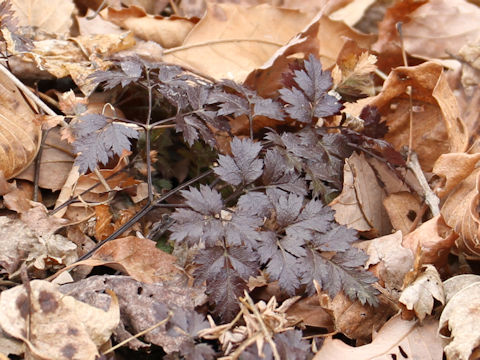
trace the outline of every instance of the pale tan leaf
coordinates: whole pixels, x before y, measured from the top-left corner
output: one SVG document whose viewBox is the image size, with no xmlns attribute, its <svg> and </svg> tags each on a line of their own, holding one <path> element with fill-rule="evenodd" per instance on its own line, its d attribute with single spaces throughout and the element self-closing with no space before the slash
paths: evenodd
<svg viewBox="0 0 480 360">
<path fill-rule="evenodd" d="M 19 21 L 19 25 L 32 27 L 36 29 L 36 31 L 41 30 L 50 33 L 55 33 L 61 35 L 70 35 L 70 29 L 73 23 L 72 16 L 76 7 L 72 0 L 11 0 L 13 10 L 15 11 L 15 14 Z"/>
<path fill-rule="evenodd" d="M 35 115 L 31 108 L 19 90 L 8 77 L 2 71 L 0 74 L 0 169 L 8 180 L 24 170 L 34 159 L 38 151 L 41 139 L 41 127 L 34 120 Z"/>
<path fill-rule="evenodd" d="M 480 282 L 477 281 L 459 290 L 449 301 L 445 307 L 440 317 L 438 332 L 444 337 L 449 338 L 450 342 L 445 348 L 445 352 L 448 360 L 469 360 L 473 350 L 477 348 L 480 344 L 480 328 L 478 325 L 480 321 L 478 311 L 480 304 Z"/>
<path fill-rule="evenodd" d="M 344 186 L 343 193 L 331 203 L 331 207 L 336 211 L 335 217 L 338 222 L 361 231 L 369 232 L 369 236 L 374 237 L 386 234 L 390 232 L 391 228 L 383 203 L 385 192 L 376 180 L 376 176 L 374 171 L 365 159 L 364 155 L 355 153 L 346 161 L 345 172 L 351 171 L 352 175 L 346 174 L 344 181 L 351 181 L 350 176 L 353 176 L 353 186 Z"/>
<path fill-rule="evenodd" d="M 477 40 L 480 28 L 480 9 L 476 6 L 464 0 L 431 0 L 421 6 L 409 15 L 409 21 L 404 24 L 403 28 L 404 44 L 405 48 L 410 54 L 427 58 L 445 58 L 450 57 L 450 54 L 457 54 L 462 46 L 471 41 Z"/>
<path fill-rule="evenodd" d="M 327 338 L 319 352 L 316 353 L 314 360 L 333 360 L 344 359 L 367 360 L 390 360 L 393 358 L 401 359 L 410 358 L 438 360 L 442 358 L 443 348 L 441 340 L 436 333 L 439 322 L 434 319 L 427 319 L 421 326 L 415 321 L 409 321 L 403 320 L 397 315 L 389 320 L 374 337 L 372 343 L 357 347 L 352 347 L 337 339 Z"/>
<path fill-rule="evenodd" d="M 57 290 L 57 286 L 47 281 L 39 280 L 30 281 L 31 292 L 29 295 L 24 286 L 17 286 L 11 289 L 3 291 L 0 295 L 0 325 L 8 334 L 25 342 L 31 352 L 36 358 L 65 360 L 70 359 L 93 359 L 98 353 L 97 348 L 109 339 L 120 318 L 118 300 L 114 294 L 110 293 L 112 300 L 107 312 L 76 300 L 70 296 L 62 294 Z"/>
<path fill-rule="evenodd" d="M 403 234 L 408 234 L 411 230 L 414 220 L 421 211 L 422 206 L 420 198 L 415 194 L 404 191 L 406 192 L 394 193 L 389 195 L 385 198 L 383 203 L 387 212 L 393 227 L 395 229 L 401 230 Z"/>
<path fill-rule="evenodd" d="M 100 12 L 103 18 L 125 29 L 132 31 L 134 35 L 144 40 L 157 42 L 164 48 L 170 48 L 182 45 L 187 35 L 192 29 L 197 21 L 185 18 L 177 17 L 163 18 L 165 17 L 148 15 L 143 9 L 134 6 L 117 10 L 110 7 Z"/>
<path fill-rule="evenodd" d="M 49 131 L 44 143 L 40 165 L 38 184 L 41 188 L 57 191 L 61 189 L 65 183 L 74 161 L 74 157 L 72 147 L 67 141 L 61 139 L 60 128 L 56 128 Z M 32 163 L 31 165 L 15 178 L 34 181 L 35 166 Z"/>
<path fill-rule="evenodd" d="M 416 279 L 403 290 L 399 300 L 401 303 L 405 304 L 408 310 L 414 310 L 416 315 L 421 321 L 432 312 L 435 298 L 443 304 L 445 303 L 445 297 L 441 279 L 436 268 L 432 265 L 428 264 L 423 267 L 422 271 Z"/>
<path fill-rule="evenodd" d="M 480 281 L 480 276 L 472 274 L 463 274 L 452 277 L 448 279 L 443 282 L 446 303 L 448 303 L 453 296 L 458 292 L 469 285 Z"/>
<path fill-rule="evenodd" d="M 365 266 L 376 265 L 375 270 L 376 276 L 384 283 L 384 287 L 392 297 L 398 299 L 400 291 L 402 288 L 405 275 L 413 268 L 414 260 L 413 252 L 409 249 L 402 246 L 402 231 L 397 231 L 393 234 L 387 235 L 369 241 L 368 247 L 366 251 L 370 257 Z"/>
<path fill-rule="evenodd" d="M 164 61 L 192 68 L 216 79 L 226 78 L 242 82 L 250 72 L 264 64 L 274 53 L 307 25 L 312 16 L 295 10 L 281 9 L 266 5 L 262 5 L 248 8 L 232 4 L 212 4 L 208 3 L 206 14 L 188 35 L 181 47 L 169 49 L 165 52 Z"/>
</svg>

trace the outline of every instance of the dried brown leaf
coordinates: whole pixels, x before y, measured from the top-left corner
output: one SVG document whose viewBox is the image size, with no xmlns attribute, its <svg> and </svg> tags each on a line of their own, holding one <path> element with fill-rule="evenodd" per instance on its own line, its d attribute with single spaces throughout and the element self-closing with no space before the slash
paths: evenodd
<svg viewBox="0 0 480 360">
<path fill-rule="evenodd" d="M 216 4 L 208 3 L 206 14 L 188 35 L 181 47 L 170 49 L 164 57 L 164 61 L 192 68 L 216 79 L 226 78 L 240 82 L 244 80 L 250 72 L 261 66 L 282 46 L 293 36 L 303 29 L 308 23 L 312 16 L 295 10 L 283 9 L 265 5 L 248 8 L 239 5 L 229 4 Z"/>
<path fill-rule="evenodd" d="M 11 289 L 3 291 L 0 295 L 0 325 L 8 334 L 25 342 L 34 357 L 45 359 L 93 359 L 98 353 L 97 349 L 109 339 L 120 318 L 118 301 L 114 293 L 110 292 L 111 302 L 107 312 L 76 300 L 70 296 L 60 293 L 55 285 L 47 281 L 35 280 L 30 282 L 31 293 L 28 293 L 24 286 L 17 286 Z"/>
<path fill-rule="evenodd" d="M 335 360 L 340 358 L 362 360 L 372 359 L 379 360 L 391 360 L 394 356 L 396 359 L 417 357 L 423 359 L 442 359 L 443 349 L 441 340 L 436 333 L 438 325 L 438 321 L 434 319 L 429 319 L 421 326 L 415 321 L 410 321 L 402 320 L 399 316 L 395 316 L 386 323 L 374 337 L 373 341 L 369 344 L 358 347 L 352 347 L 337 339 L 327 338 L 319 352 L 316 353 L 314 360 Z"/>
</svg>

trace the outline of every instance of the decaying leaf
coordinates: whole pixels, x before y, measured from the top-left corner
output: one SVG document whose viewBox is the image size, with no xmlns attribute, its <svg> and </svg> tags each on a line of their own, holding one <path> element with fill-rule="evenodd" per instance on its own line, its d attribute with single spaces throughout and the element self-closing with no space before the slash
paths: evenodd
<svg viewBox="0 0 480 360">
<path fill-rule="evenodd" d="M 8 179 L 18 174 L 28 167 L 35 157 L 38 151 L 41 139 L 41 127 L 34 120 L 35 114 L 28 102 L 22 95 L 20 91 L 8 77 L 2 72 L 0 75 L 0 133 L 5 134 L 0 140 L 0 169 Z"/>
<path fill-rule="evenodd" d="M 11 275 L 18 271 L 22 263 L 31 264 L 38 269 L 43 269 L 61 264 L 68 265 L 74 262 L 77 258 L 76 245 L 61 235 L 46 234 L 42 234 L 30 228 L 21 220 L 13 220 L 6 217 L 0 217 L 0 265 L 7 273 Z"/>
<path fill-rule="evenodd" d="M 185 38 L 195 25 L 198 20 L 178 17 L 178 16 L 166 18 L 159 16 L 148 15 L 144 10 L 136 6 L 130 6 L 127 8 L 123 8 L 119 10 L 109 7 L 101 12 L 102 17 L 109 21 L 133 32 L 138 37 L 147 41 L 153 41 L 159 44 L 164 48 L 172 48 L 183 44 Z"/>
<path fill-rule="evenodd" d="M 450 340 L 449 344 L 444 348 L 448 359 L 468 360 L 473 351 L 480 345 L 480 331 L 478 327 L 478 319 L 477 310 L 480 305 L 480 283 L 476 281 L 470 284 L 465 284 L 464 288 L 457 287 L 458 292 L 450 298 L 441 315 L 439 322 L 438 332 L 441 336 Z"/>
<path fill-rule="evenodd" d="M 205 302 L 205 297 L 201 290 L 188 287 L 181 283 L 158 282 L 153 284 L 146 284 L 125 276 L 103 275 L 105 276 L 95 276 L 70 284 L 62 285 L 59 290 L 89 304 L 104 309 L 108 307 L 108 298 L 103 292 L 107 289 L 111 289 L 118 296 L 118 302 L 122 316 L 120 323 L 115 330 L 115 336 L 119 342 L 168 318 L 170 311 L 181 319 L 181 313 L 186 317 L 185 321 L 189 321 L 194 315 L 194 307 L 201 305 Z M 183 334 L 168 328 L 165 323 L 145 334 L 143 338 L 145 342 L 138 340 L 133 340 L 128 343 L 129 348 L 137 349 L 148 346 L 149 342 L 163 347 L 164 351 L 168 353 L 179 351 L 183 348 L 188 348 L 189 338 Z M 205 325 L 200 324 L 200 328 Z"/>
<path fill-rule="evenodd" d="M 0 295 L 0 326 L 8 334 L 25 342 L 34 357 L 46 359 L 92 359 L 98 355 L 98 348 L 108 341 L 114 329 L 118 324 L 120 316 L 117 297 L 110 291 L 110 305 L 107 311 L 91 306 L 59 292 L 57 286 L 49 282 L 40 280 L 32 280 L 30 284 L 30 292 L 22 285 L 3 291 Z"/>
<path fill-rule="evenodd" d="M 367 253 L 370 257 L 365 266 L 377 276 L 392 298 L 398 299 L 403 285 L 405 275 L 413 268 L 414 259 L 413 252 L 409 249 L 402 246 L 402 241 L 403 237 L 401 231 L 398 231 L 393 234 L 383 236 L 372 240 L 368 242 Z M 372 267 L 374 264 L 374 270 Z"/>
<path fill-rule="evenodd" d="M 429 319 L 420 325 L 415 321 L 409 321 L 403 320 L 397 315 L 389 320 L 374 337 L 372 343 L 357 347 L 352 347 L 337 339 L 327 338 L 319 352 L 316 353 L 314 360 L 335 360 L 341 358 L 354 358 L 358 360 L 376 359 L 381 360 L 389 360 L 396 356 L 397 359 L 418 357 L 424 359 L 442 359 L 443 347 L 441 340 L 436 333 L 438 325 L 438 321 L 434 319 Z"/>
<path fill-rule="evenodd" d="M 384 191 L 376 179 L 376 174 L 363 155 L 354 153 L 346 162 L 344 169 L 344 185 L 342 193 L 329 205 L 336 211 L 335 219 L 340 223 L 365 233 L 372 237 L 380 236 L 390 232 L 391 226 L 388 220 L 388 216 L 384 207 L 383 202 L 386 195 Z"/>
<path fill-rule="evenodd" d="M 281 9 L 266 5 L 248 8 L 232 4 L 218 4 L 208 3 L 206 13 L 202 19 L 192 30 L 179 48 L 172 48 L 164 57 L 164 61 L 195 69 L 216 79 L 229 79 L 242 82 L 250 72 L 262 65 L 282 46 L 305 26 L 312 16 L 295 10 Z M 203 59 L 209 59 L 208 63 Z"/>
<path fill-rule="evenodd" d="M 435 298 L 437 300 L 444 305 L 445 301 L 445 296 L 441 280 L 437 270 L 433 265 L 428 264 L 423 267 L 422 272 L 418 274 L 417 278 L 403 290 L 399 300 L 401 303 L 405 304 L 408 310 L 414 310 L 418 318 L 422 321 L 424 320 L 426 316 L 432 313 Z"/>
</svg>

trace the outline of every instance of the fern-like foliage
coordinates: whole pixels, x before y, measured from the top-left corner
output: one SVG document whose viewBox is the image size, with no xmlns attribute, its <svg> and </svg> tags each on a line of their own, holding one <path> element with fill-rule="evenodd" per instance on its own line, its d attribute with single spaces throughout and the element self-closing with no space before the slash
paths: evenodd
<svg viewBox="0 0 480 360">
<path fill-rule="evenodd" d="M 301 68 L 293 69 L 277 98 L 265 99 L 252 90 L 228 80 L 214 84 L 185 72 L 179 67 L 162 64 L 150 64 L 138 59 L 121 59 L 115 71 L 97 72 L 93 78 L 107 88 L 141 85 L 176 109 L 171 121 L 189 145 L 200 140 L 216 148 L 216 131 L 229 132 L 228 118 L 246 116 L 250 122 L 250 138 L 232 138 L 229 154 L 218 155 L 218 165 L 214 169 L 221 187 L 204 185 L 181 191 L 186 207 L 177 208 L 171 216 L 174 221 L 169 238 L 177 243 L 197 247 L 194 276 L 197 283 L 205 283 L 210 304 L 215 314 L 225 321 L 233 318 L 238 310 L 238 298 L 246 289 L 250 277 L 258 275 L 261 270 L 288 295 L 314 293 L 314 280 L 333 297 L 341 291 L 352 299 L 372 305 L 376 304 L 376 292 L 371 285 L 377 279 L 362 268 L 367 256 L 351 245 L 359 239 L 356 232 L 336 223 L 332 210 L 325 204 L 341 189 L 344 160 L 357 148 L 364 148 L 381 156 L 388 155 L 389 147 L 381 138 L 387 128 L 380 124 L 376 109 L 368 109 L 363 113 L 364 133 L 344 129 L 334 131 L 314 126 L 319 118 L 339 114 L 342 105 L 331 91 L 332 78 L 316 58 L 310 55 Z M 102 115 L 85 115 L 73 127 L 76 138 L 75 146 L 81 171 L 94 168 L 98 162 L 106 162 L 110 156 L 130 146 L 128 140 L 137 134 L 122 124 L 113 123 Z M 258 115 L 281 121 L 287 118 L 301 124 L 296 131 L 268 131 L 263 141 L 253 141 L 253 123 Z M 278 343 L 293 341 L 300 352 L 304 347 L 296 331 L 279 336 Z M 193 347 L 191 351 L 201 353 L 208 350 Z M 296 357 L 285 348 L 288 359 Z"/>
</svg>

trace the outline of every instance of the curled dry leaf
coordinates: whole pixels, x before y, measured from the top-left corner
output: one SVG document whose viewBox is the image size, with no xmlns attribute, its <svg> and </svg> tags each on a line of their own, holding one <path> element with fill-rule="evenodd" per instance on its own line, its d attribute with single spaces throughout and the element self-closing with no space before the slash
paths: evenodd
<svg viewBox="0 0 480 360">
<path fill-rule="evenodd" d="M 329 337 L 325 341 L 320 351 L 316 353 L 314 360 L 330 360 L 345 359 L 368 360 L 384 360 L 412 358 L 425 359 L 442 359 L 443 349 L 441 340 L 436 333 L 438 326 L 438 321 L 434 319 L 428 319 L 420 326 L 418 322 L 402 320 L 398 314 L 388 321 L 373 338 L 373 341 L 369 344 L 357 347 L 353 347 L 346 344 L 343 341 Z"/>
<path fill-rule="evenodd" d="M 108 307 L 108 298 L 104 293 L 105 289 L 112 289 L 117 296 L 122 316 L 119 324 L 115 330 L 115 336 L 118 342 L 128 339 L 133 335 L 150 327 L 165 319 L 169 310 L 179 314 L 193 312 L 195 307 L 203 304 L 206 298 L 202 290 L 197 289 L 186 286 L 181 282 L 159 282 L 152 284 L 146 284 L 135 280 L 128 276 L 108 275 L 93 276 L 83 280 L 61 286 L 60 291 L 96 307 L 104 309 Z M 187 340 L 186 336 L 167 329 L 164 325 L 144 334 L 144 341 L 155 344 L 162 347 L 164 351 L 168 353 L 182 349 Z M 129 347 L 137 350 L 142 347 L 148 347 L 149 345 L 139 340 L 135 339 L 127 343 Z"/>
<path fill-rule="evenodd" d="M 404 289 L 400 297 L 399 301 L 406 306 L 407 310 L 413 310 L 420 321 L 424 320 L 426 316 L 432 313 L 435 298 L 443 304 L 445 303 L 445 296 L 444 291 L 440 277 L 436 268 L 432 265 L 427 264 L 423 267 L 422 271 L 413 282 Z"/>
<path fill-rule="evenodd" d="M 480 248 L 479 229 L 480 219 L 477 211 L 480 199 L 479 192 L 480 171 L 476 169 L 450 192 L 441 209 L 441 213 L 447 225 L 451 227 L 459 236 L 455 243 L 457 252 L 461 253 L 468 258 L 477 259 L 480 255 Z"/>
<path fill-rule="evenodd" d="M 164 48 L 171 48 L 182 45 L 186 37 L 195 25 L 198 19 L 190 19 L 173 16 L 169 18 L 165 18 L 161 16 L 155 16 L 149 15 L 142 9 L 136 6 L 132 6 L 118 10 L 110 7 L 101 12 L 102 17 L 107 20 L 126 29 L 131 30 L 135 36 L 147 41 L 153 41 L 159 44 Z"/>
<path fill-rule="evenodd" d="M 354 153 L 346 162 L 344 168 L 344 184 L 342 192 L 330 205 L 336 212 L 335 217 L 337 222 L 365 233 L 365 235 L 372 237 L 386 234 L 390 232 L 391 226 L 385 209 L 383 205 L 383 201 L 385 197 L 385 192 L 376 179 L 376 174 L 365 158 L 364 153 L 360 154 Z"/>
<path fill-rule="evenodd" d="M 380 94 L 363 102 L 362 105 L 376 106 L 381 114 L 390 130 L 384 138 L 398 150 L 409 145 L 410 131 L 410 99 L 408 94 L 411 90 L 413 106 L 413 122 L 412 137 L 413 149 L 418 155 L 423 171 L 431 171 L 436 160 L 442 154 L 452 152 L 464 152 L 468 142 L 468 135 L 463 122 L 460 118 L 459 111 L 455 97 L 447 82 L 442 66 L 432 62 L 427 62 L 418 66 L 396 68 L 389 75 Z"/>
<path fill-rule="evenodd" d="M 17 286 L 11 289 L 3 291 L 0 295 L 0 325 L 5 332 L 14 337 L 24 341 L 35 358 L 65 360 L 74 358 L 80 360 L 94 359 L 98 354 L 97 348 L 108 341 L 114 328 L 118 325 L 120 317 L 118 301 L 114 293 L 110 291 L 111 302 L 107 311 L 88 305 L 58 291 L 57 286 L 47 281 L 39 280 L 34 280 L 29 283 L 31 291 L 27 292 L 25 286 Z"/>
<path fill-rule="evenodd" d="M 366 251 L 370 257 L 365 266 L 379 278 L 379 281 L 393 299 L 398 299 L 402 288 L 405 275 L 413 268 L 414 261 L 413 252 L 409 249 L 402 246 L 402 231 L 396 231 L 395 233 L 374 239 L 368 242 L 368 247 Z"/>
<path fill-rule="evenodd" d="M 28 167 L 35 157 L 38 151 L 41 140 L 41 127 L 34 120 L 35 114 L 29 104 L 20 91 L 8 77 L 1 71 L 0 76 L 0 133 L 4 135 L 0 140 L 0 169 L 8 180 L 13 177 Z"/>
<path fill-rule="evenodd" d="M 431 0 L 409 13 L 409 21 L 404 24 L 403 29 L 404 42 L 405 50 L 410 54 L 424 58 L 450 58 L 452 54 L 456 55 L 462 46 L 477 39 L 480 28 L 480 8 L 474 4 L 464 0 Z"/>
<path fill-rule="evenodd" d="M 245 85 L 256 90 L 259 95 L 265 97 L 273 97 L 277 95 L 277 91 L 284 86 L 283 82 L 282 73 L 289 72 L 289 65 L 293 64 L 295 58 L 306 58 L 308 54 L 312 54 L 319 58 L 323 68 L 326 69 L 334 65 L 337 59 L 345 47 L 352 48 L 351 40 L 353 40 L 359 48 L 368 49 L 373 41 L 372 37 L 360 33 L 351 28 L 341 21 L 335 21 L 319 13 L 307 26 L 307 27 L 274 53 L 265 63 L 258 66 L 248 76 L 245 80 Z"/>
<path fill-rule="evenodd" d="M 443 282 L 443 284 L 445 295 L 445 302 L 448 303 L 459 291 L 473 283 L 480 281 L 480 276 L 472 274 L 461 274 L 463 275 L 458 275 L 448 279 Z"/>
<path fill-rule="evenodd" d="M 336 331 L 345 335 L 351 339 L 355 339 L 361 342 L 369 341 L 372 335 L 372 332 L 378 330 L 398 309 L 383 295 L 378 296 L 380 306 L 374 307 L 367 305 L 363 305 L 358 301 L 353 301 L 347 297 L 344 293 L 340 293 L 332 299 L 326 292 L 321 290 L 316 281 L 314 281 L 320 306 L 326 310 L 331 315 L 334 325 Z"/>
<path fill-rule="evenodd" d="M 15 0 L 11 0 L 13 10 L 14 10 L 20 26 L 30 27 L 36 31 L 43 31 L 49 33 L 61 35 L 70 35 L 70 31 L 73 24 L 72 17 L 75 7 L 73 0 L 39 0 L 33 1 Z"/>
<path fill-rule="evenodd" d="M 410 249 L 414 253 L 416 253 L 418 247 L 421 255 L 421 264 L 433 264 L 440 268 L 446 265 L 451 248 L 455 245 L 455 240 L 459 237 L 445 222 L 442 216 L 438 215 L 424 223 L 412 232 L 405 236 L 402 243 L 403 246 Z"/>
<path fill-rule="evenodd" d="M 219 4 L 207 3 L 207 11 L 199 23 L 194 27 L 180 47 L 170 49 L 164 57 L 164 61 L 191 68 L 217 79 L 229 79 L 242 82 L 250 72 L 261 66 L 282 46 L 307 25 L 312 16 L 295 10 L 282 9 L 267 5 L 262 5 L 249 8 L 233 4 Z"/>
<path fill-rule="evenodd" d="M 480 282 L 474 280 L 474 282 L 458 290 L 456 294 L 451 297 L 444 309 L 440 317 L 438 332 L 442 337 L 450 339 L 450 343 L 444 347 L 448 359 L 468 360 L 473 351 L 480 345 L 480 335 L 478 309 L 480 306 Z"/>
<path fill-rule="evenodd" d="M 433 173 L 439 176 L 441 180 L 436 189 L 435 188 L 437 195 L 441 198 L 445 196 L 471 174 L 475 169 L 476 165 L 480 160 L 480 153 L 471 154 L 463 153 L 447 153 L 441 155 L 434 164 Z"/>
<path fill-rule="evenodd" d="M 172 278 L 177 275 L 180 271 L 175 265 L 176 257 L 164 252 L 157 248 L 154 241 L 147 239 L 131 236 L 113 240 L 105 244 L 93 254 L 91 258 L 76 263 L 66 268 L 62 269 L 62 272 L 79 265 L 98 266 L 105 265 L 129 274 L 132 278 L 145 283 L 154 283 L 164 281 Z M 56 275 L 60 275 L 59 271 Z"/>
</svg>

